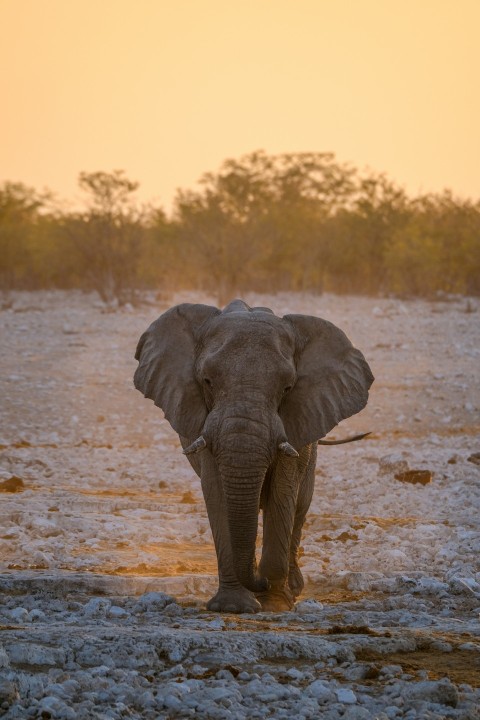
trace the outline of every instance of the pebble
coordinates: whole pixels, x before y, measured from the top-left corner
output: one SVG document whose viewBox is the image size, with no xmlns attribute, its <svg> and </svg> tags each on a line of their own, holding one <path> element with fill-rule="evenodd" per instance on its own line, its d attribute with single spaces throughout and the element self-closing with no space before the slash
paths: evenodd
<svg viewBox="0 0 480 720">
<path fill-rule="evenodd" d="M 28 621 L 29 611 L 22 607 L 18 607 L 10 611 L 10 616 L 12 620 L 18 623 L 23 623 Z"/>
<path fill-rule="evenodd" d="M 163 702 L 163 706 L 171 710 L 175 711 L 179 711 L 182 707 L 182 703 L 180 699 L 174 695 L 169 694 L 164 697 Z"/>
<path fill-rule="evenodd" d="M 311 683 L 305 688 L 305 694 L 308 696 L 313 697 L 321 704 L 329 702 L 333 700 L 334 695 L 329 683 L 326 681 L 320 680 L 316 680 Z"/>
<path fill-rule="evenodd" d="M 45 622 L 46 620 L 46 616 L 44 612 L 38 609 L 33 609 L 29 612 L 28 616 L 28 620 L 33 623 L 38 622 Z"/>
<path fill-rule="evenodd" d="M 351 689 L 347 688 L 341 688 L 334 690 L 338 701 L 345 704 L 354 704 L 357 700 L 355 693 Z"/>
<path fill-rule="evenodd" d="M 449 580 L 449 589 L 452 594 L 459 595 L 473 596 L 480 595 L 480 587 L 478 583 L 471 578 L 454 577 Z"/>
<path fill-rule="evenodd" d="M 472 642 L 466 642 L 458 646 L 458 649 L 461 650 L 475 652 L 480 652 L 480 644 L 479 644 Z"/>
<path fill-rule="evenodd" d="M 414 699 L 423 700 L 434 703 L 451 707 L 457 707 L 459 697 L 457 688 L 448 678 L 438 681 L 424 681 L 411 685 L 406 685 L 404 692 L 405 697 Z"/>
<path fill-rule="evenodd" d="M 366 708 L 361 706 L 350 704 L 345 709 L 341 716 L 342 720 L 372 720 L 372 713 Z M 376 720 L 380 716 L 374 716 Z"/>
<path fill-rule="evenodd" d="M 294 681 L 298 681 L 303 679 L 305 674 L 301 671 L 294 667 L 293 667 L 286 670 L 285 674 L 289 679 Z"/>
<path fill-rule="evenodd" d="M 260 679 L 253 679 L 244 686 L 242 690 L 242 694 L 246 696 L 254 696 L 259 694 L 263 692 L 264 686 Z"/>
<path fill-rule="evenodd" d="M 234 692 L 234 690 L 230 687 L 218 687 L 214 688 L 210 688 L 208 691 L 208 697 L 215 702 L 217 702 L 220 700 L 228 698 L 229 700 Z"/>
<path fill-rule="evenodd" d="M 107 616 L 111 618 L 118 619 L 129 617 L 129 615 L 128 611 L 123 608 L 122 607 L 113 605 L 108 609 Z"/>
<path fill-rule="evenodd" d="M 216 618 L 208 623 L 208 625 L 211 629 L 220 630 L 224 628 L 225 627 L 225 623 L 223 619 L 221 618 Z"/>
<path fill-rule="evenodd" d="M 139 597 L 135 606 L 135 612 L 152 612 L 162 610 L 169 604 L 175 601 L 173 597 L 161 592 L 148 592 Z"/>
<path fill-rule="evenodd" d="M 153 708 L 156 704 L 156 700 L 152 692 L 148 691 L 145 691 L 138 696 L 135 701 L 135 706 L 142 708 Z"/>
<path fill-rule="evenodd" d="M 403 668 L 398 665 L 385 665 L 387 666 L 382 666 L 380 670 L 380 674 L 386 677 L 400 677 L 403 673 Z"/>
<path fill-rule="evenodd" d="M 184 611 L 182 607 L 176 603 L 172 602 L 165 607 L 162 611 L 162 614 L 168 617 L 178 617 L 183 615 Z"/>
<path fill-rule="evenodd" d="M 384 711 L 388 718 L 393 720 L 401 711 L 397 706 L 391 705 L 392 706 L 387 706 Z"/>
<path fill-rule="evenodd" d="M 90 618 L 105 617 L 111 606 L 111 601 L 105 598 L 99 597 L 95 597 L 90 599 L 84 607 L 83 612 L 84 616 Z"/>
<path fill-rule="evenodd" d="M 58 697 L 52 696 L 46 696 L 40 701 L 38 706 L 40 717 L 44 717 L 61 718 L 61 720 L 75 720 L 77 716 L 74 710 Z"/>
<path fill-rule="evenodd" d="M 324 608 L 323 604 L 316 600 L 312 598 L 307 599 L 296 603 L 294 610 L 297 614 L 302 615 L 313 614 L 321 612 Z"/>
<path fill-rule="evenodd" d="M 9 657 L 5 649 L 1 643 L 0 645 L 0 669 L 4 668 L 8 668 L 10 664 Z"/>
<path fill-rule="evenodd" d="M 404 472 L 407 472 L 409 468 L 408 463 L 402 454 L 398 453 L 391 453 L 379 459 L 379 475 L 386 475 Z"/>
<path fill-rule="evenodd" d="M 18 691 L 16 686 L 14 682 L 10 680 L 0 677 L 0 704 L 5 703 L 8 705 L 12 704 L 18 697 Z"/>
</svg>

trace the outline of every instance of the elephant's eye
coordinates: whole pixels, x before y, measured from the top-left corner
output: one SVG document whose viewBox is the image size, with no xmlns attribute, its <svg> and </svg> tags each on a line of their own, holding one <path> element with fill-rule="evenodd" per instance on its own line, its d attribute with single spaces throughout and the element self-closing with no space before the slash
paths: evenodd
<svg viewBox="0 0 480 720">
<path fill-rule="evenodd" d="M 283 393 L 284 395 L 288 393 L 292 388 L 292 386 L 288 385 L 290 386 L 285 387 L 283 391 Z"/>
<path fill-rule="evenodd" d="M 211 388 L 212 386 L 211 380 L 208 378 L 204 378 L 204 382 L 207 387 Z"/>
</svg>

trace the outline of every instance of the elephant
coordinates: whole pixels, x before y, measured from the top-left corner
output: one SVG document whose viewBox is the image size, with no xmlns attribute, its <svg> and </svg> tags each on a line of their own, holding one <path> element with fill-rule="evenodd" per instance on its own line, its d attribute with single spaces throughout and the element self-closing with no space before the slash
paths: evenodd
<svg viewBox="0 0 480 720">
<path fill-rule="evenodd" d="M 134 376 L 134 386 L 164 411 L 164 415 L 179 436 L 183 450 L 201 482 L 218 562 L 218 592 L 206 603 L 209 611 L 236 613 L 290 610 L 305 585 L 298 561 L 301 532 L 314 490 L 317 443 L 337 424 L 365 407 L 374 377 L 362 353 L 354 347 L 343 331 L 327 320 L 302 314 L 288 314 L 280 318 L 267 307 L 251 307 L 237 298 L 222 310 L 209 305 L 184 303 L 166 310 L 140 337 L 135 356 L 139 363 Z M 261 558 L 257 566 L 256 545 L 260 509 L 263 514 L 263 537 Z"/>
</svg>

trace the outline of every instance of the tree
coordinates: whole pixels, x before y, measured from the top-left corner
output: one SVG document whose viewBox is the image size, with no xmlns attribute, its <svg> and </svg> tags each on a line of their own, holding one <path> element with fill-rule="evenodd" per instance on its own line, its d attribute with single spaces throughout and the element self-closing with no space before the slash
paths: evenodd
<svg viewBox="0 0 480 720">
<path fill-rule="evenodd" d="M 217 294 L 219 305 L 250 290 L 274 292 L 279 290 L 376 294 L 393 293 L 412 296 L 435 296 L 437 292 L 480 294 L 480 202 L 456 198 L 450 191 L 412 198 L 383 174 L 357 172 L 354 168 L 337 162 L 332 153 L 295 153 L 270 155 L 260 151 L 223 162 L 218 171 L 203 174 L 197 190 L 178 190 L 170 218 L 159 208 L 137 206 L 133 197 L 138 184 L 128 179 L 123 171 L 80 173 L 79 184 L 87 199 L 84 212 L 68 212 L 53 205 L 51 196 L 15 182 L 0 186 L 0 278 L 3 288 L 77 287 L 97 290 L 105 302 L 134 302 L 139 289 L 158 286 L 168 293 L 179 288 L 205 290 Z"/>
<path fill-rule="evenodd" d="M 200 280 L 210 289 L 216 289 L 221 303 L 240 292 L 256 288 L 312 289 L 321 287 L 323 265 L 319 260 L 324 223 L 353 191 L 353 170 L 336 163 L 331 153 L 304 153 L 269 156 L 262 152 L 256 152 L 236 160 L 224 161 L 218 173 L 208 173 L 201 178 L 199 191 L 178 191 L 175 206 L 175 218 L 180 246 L 188 246 Z"/>
<path fill-rule="evenodd" d="M 15 287 L 30 287 L 31 283 L 32 263 L 31 245 L 35 234 L 40 215 L 40 211 L 49 197 L 49 193 L 40 193 L 22 183 L 5 182 L 0 188 L 0 280 L 2 291 L 7 293 Z"/>
<path fill-rule="evenodd" d="M 389 274 L 389 284 L 395 292 L 404 293 L 413 296 L 432 296 L 440 291 L 450 293 L 480 294 L 480 203 L 456 199 L 450 192 L 446 191 L 440 194 L 420 197 L 411 202 L 408 221 L 402 229 L 395 234 L 386 258 Z"/>
<path fill-rule="evenodd" d="M 144 216 L 144 235 L 142 247 L 141 260 L 139 267 L 139 282 L 146 287 L 153 288 L 160 288 L 165 292 L 171 292 L 181 288 L 191 288 L 195 286 L 192 276 L 188 273 L 188 253 L 184 254 L 179 242 L 177 230 L 175 223 L 171 222 L 161 208 L 150 207 Z"/>
<path fill-rule="evenodd" d="M 128 302 L 135 302 L 138 283 L 138 272 L 141 261 L 143 235 L 142 214 L 134 205 L 131 196 L 138 187 L 138 183 L 129 180 L 121 169 L 109 173 L 105 172 L 79 173 L 79 186 L 87 195 L 87 211 L 67 216 L 64 227 L 81 263 L 86 286 L 96 290 L 105 302 L 110 303 L 115 300 L 121 304 Z"/>
</svg>

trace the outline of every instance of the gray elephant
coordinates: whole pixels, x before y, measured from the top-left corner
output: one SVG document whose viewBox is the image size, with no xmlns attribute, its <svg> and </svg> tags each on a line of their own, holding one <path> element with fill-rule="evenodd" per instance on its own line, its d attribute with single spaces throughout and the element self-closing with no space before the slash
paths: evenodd
<svg viewBox="0 0 480 720">
<path fill-rule="evenodd" d="M 313 495 L 317 442 L 342 420 L 360 411 L 366 404 L 373 376 L 365 359 L 338 327 L 323 319 L 305 315 L 275 316 L 269 308 L 251 307 L 237 299 L 222 310 L 202 304 L 183 304 L 173 307 L 153 322 L 139 340 L 135 357 L 139 362 L 134 378 L 135 387 L 162 409 L 179 438 L 191 465 L 200 478 L 218 560 L 219 590 L 207 605 L 208 610 L 238 613 L 289 610 L 305 584 L 297 560 L 302 527 Z M 263 543 L 261 559 L 257 567 L 255 551 L 260 508 L 263 512 Z"/>
</svg>

